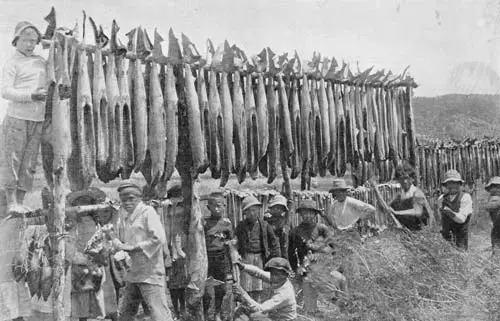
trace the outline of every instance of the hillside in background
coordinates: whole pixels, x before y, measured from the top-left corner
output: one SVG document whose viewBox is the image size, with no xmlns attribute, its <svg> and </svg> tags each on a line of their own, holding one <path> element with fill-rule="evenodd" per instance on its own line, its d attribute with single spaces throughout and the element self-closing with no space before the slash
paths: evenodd
<svg viewBox="0 0 500 321">
<path fill-rule="evenodd" d="M 472 95 L 450 94 L 436 97 L 415 97 L 413 100 L 417 136 L 422 139 L 429 138 L 454 138 L 458 139 L 466 137 L 483 138 L 484 136 L 493 137 L 500 137 L 500 95 Z"/>
</svg>

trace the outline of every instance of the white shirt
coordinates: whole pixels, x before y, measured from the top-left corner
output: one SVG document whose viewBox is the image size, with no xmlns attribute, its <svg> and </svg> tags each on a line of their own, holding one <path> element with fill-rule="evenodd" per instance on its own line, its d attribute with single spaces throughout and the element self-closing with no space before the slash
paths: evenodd
<svg viewBox="0 0 500 321">
<path fill-rule="evenodd" d="M 350 228 L 359 220 L 375 214 L 376 210 L 372 205 L 366 203 L 351 197 L 347 197 L 345 201 L 341 202 L 334 200 L 333 204 L 330 209 L 329 213 L 327 214 L 330 219 L 334 222 L 338 229 L 345 230 Z"/>
<path fill-rule="evenodd" d="M 455 216 L 451 218 L 456 222 L 461 224 L 465 222 L 467 220 L 468 216 L 472 214 L 473 208 L 473 204 L 471 196 L 467 193 L 463 193 L 463 195 L 460 202 L 460 208 L 458 213 L 454 212 Z M 444 195 L 441 195 L 438 199 L 438 211 L 441 216 L 441 210 L 444 197 Z M 458 194 L 454 197 L 456 197 L 460 194 Z"/>
<path fill-rule="evenodd" d="M 9 101 L 8 106 L 7 115 L 14 118 L 33 121 L 44 121 L 45 111 L 45 102 L 41 101 L 32 101 L 31 94 L 43 89 L 47 89 L 46 68 L 46 60 L 40 56 L 36 55 L 27 56 L 17 51 L 11 58 L 7 60 L 3 68 L 2 83 L 1 93 L 3 98 Z"/>
</svg>

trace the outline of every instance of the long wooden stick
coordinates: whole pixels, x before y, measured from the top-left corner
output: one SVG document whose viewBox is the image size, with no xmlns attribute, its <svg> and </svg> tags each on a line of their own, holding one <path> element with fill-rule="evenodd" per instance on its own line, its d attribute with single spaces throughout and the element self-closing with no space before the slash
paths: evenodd
<svg viewBox="0 0 500 321">
<path fill-rule="evenodd" d="M 65 191 L 63 187 L 63 177 L 66 170 L 56 172 L 55 175 L 53 192 L 54 198 L 53 214 L 52 227 L 52 231 L 49 230 L 50 236 L 53 246 L 53 302 L 54 320 L 59 321 L 65 321 L 65 310 L 63 292 L 64 294 L 65 280 L 64 266 L 65 248 L 65 243 L 64 238 L 58 237 L 64 233 L 65 219 Z"/>
</svg>

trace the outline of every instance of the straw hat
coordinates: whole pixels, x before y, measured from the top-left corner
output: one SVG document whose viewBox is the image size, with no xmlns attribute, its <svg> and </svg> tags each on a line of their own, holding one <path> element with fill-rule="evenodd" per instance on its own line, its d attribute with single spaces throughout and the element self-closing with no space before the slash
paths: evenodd
<svg viewBox="0 0 500 321">
<path fill-rule="evenodd" d="M 494 176 L 496 177 L 492 177 L 485 187 L 486 190 L 488 191 L 492 185 L 500 185 L 500 177 L 498 176 Z"/>
<path fill-rule="evenodd" d="M 106 193 L 101 190 L 97 188 L 91 187 L 84 190 L 73 192 L 67 196 L 66 201 L 69 206 L 83 205 L 82 201 L 88 205 L 96 204 L 104 202 L 106 199 Z"/>
<path fill-rule="evenodd" d="M 331 189 L 330 188 L 330 193 L 331 193 L 337 190 L 346 190 L 349 188 L 346 183 L 344 179 L 334 179 L 333 181 L 333 185 Z"/>
<path fill-rule="evenodd" d="M 303 210 L 313 210 L 317 212 L 317 213 L 321 213 L 321 212 L 317 207 L 317 205 L 315 201 L 310 199 L 306 199 L 301 201 L 300 201 L 297 211 L 300 215 L 302 209 Z"/>
<path fill-rule="evenodd" d="M 274 196 L 273 196 L 270 201 L 268 205 L 268 208 L 279 205 L 283 206 L 286 210 L 287 211 L 289 210 L 287 204 L 287 199 L 282 195 L 278 194 Z"/>
<path fill-rule="evenodd" d="M 262 206 L 262 203 L 255 197 L 251 195 L 246 197 L 245 197 L 242 202 L 242 211 L 244 211 L 253 206 Z"/>
<path fill-rule="evenodd" d="M 445 184 L 449 182 L 455 182 L 464 183 L 464 182 L 461 177 L 460 173 L 455 170 L 451 169 L 445 173 L 444 179 L 442 184 Z"/>
</svg>

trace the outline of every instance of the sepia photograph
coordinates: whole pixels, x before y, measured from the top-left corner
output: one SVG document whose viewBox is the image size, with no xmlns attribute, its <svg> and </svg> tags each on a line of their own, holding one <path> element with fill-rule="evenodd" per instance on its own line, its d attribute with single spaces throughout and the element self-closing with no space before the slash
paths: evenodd
<svg viewBox="0 0 500 321">
<path fill-rule="evenodd" d="M 500 321 L 500 0 L 208 0 L 107 0 L 0 0 L 0 266 L 0 321 Z"/>
</svg>

